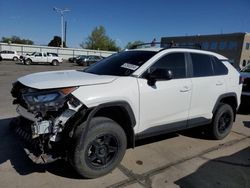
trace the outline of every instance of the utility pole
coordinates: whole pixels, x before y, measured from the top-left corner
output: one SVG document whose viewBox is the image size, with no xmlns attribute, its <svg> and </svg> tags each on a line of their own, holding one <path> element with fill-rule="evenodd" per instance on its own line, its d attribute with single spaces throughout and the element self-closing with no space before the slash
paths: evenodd
<svg viewBox="0 0 250 188">
<path fill-rule="evenodd" d="M 63 18 L 65 12 L 69 12 L 70 10 L 66 8 L 61 9 L 59 8 L 54 7 L 53 10 L 60 14 L 61 18 L 61 48 L 63 48 L 63 38 L 64 40 L 63 33 L 64 32 L 63 25 L 64 25 Z"/>
<path fill-rule="evenodd" d="M 67 33 L 67 21 L 65 21 L 64 24 L 64 38 L 65 46 L 68 46 L 66 45 Z"/>
</svg>

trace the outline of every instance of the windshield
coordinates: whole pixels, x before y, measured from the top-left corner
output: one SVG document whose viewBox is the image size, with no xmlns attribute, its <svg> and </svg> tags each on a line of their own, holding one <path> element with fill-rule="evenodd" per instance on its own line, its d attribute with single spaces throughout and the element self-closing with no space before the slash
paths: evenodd
<svg viewBox="0 0 250 188">
<path fill-rule="evenodd" d="M 94 64 L 88 68 L 84 70 L 84 72 L 101 75 L 107 75 L 124 76 L 128 76 L 130 75 L 142 65 L 157 53 L 158 52 L 148 51 L 126 51 L 118 53 L 117 53 L 110 56 Z"/>
<path fill-rule="evenodd" d="M 241 70 L 241 72 L 250 72 L 250 64 L 248 65 Z"/>
</svg>

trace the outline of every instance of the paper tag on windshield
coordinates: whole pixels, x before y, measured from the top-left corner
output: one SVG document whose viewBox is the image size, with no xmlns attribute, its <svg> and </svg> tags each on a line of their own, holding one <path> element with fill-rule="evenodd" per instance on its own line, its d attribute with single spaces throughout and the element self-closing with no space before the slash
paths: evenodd
<svg viewBox="0 0 250 188">
<path fill-rule="evenodd" d="M 127 63 L 125 63 L 120 67 L 126 68 L 132 70 L 136 70 L 139 66 Z"/>
</svg>

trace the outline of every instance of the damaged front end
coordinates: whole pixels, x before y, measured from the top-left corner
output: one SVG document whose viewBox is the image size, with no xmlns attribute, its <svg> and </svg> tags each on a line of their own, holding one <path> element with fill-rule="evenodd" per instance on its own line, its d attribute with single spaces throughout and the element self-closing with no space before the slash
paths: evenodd
<svg viewBox="0 0 250 188">
<path fill-rule="evenodd" d="M 17 113 L 21 115 L 17 120 L 14 127 L 17 134 L 21 137 L 24 142 L 25 151 L 32 160 L 36 163 L 48 163 L 60 158 L 64 158 L 66 155 L 66 137 L 69 137 L 71 128 L 69 128 L 69 123 L 80 109 L 84 109 L 85 107 L 80 101 L 71 94 L 78 87 L 72 87 L 55 89 L 41 90 L 28 87 L 19 82 L 15 82 L 11 92 L 14 99 L 13 104 L 18 104 Z"/>
</svg>

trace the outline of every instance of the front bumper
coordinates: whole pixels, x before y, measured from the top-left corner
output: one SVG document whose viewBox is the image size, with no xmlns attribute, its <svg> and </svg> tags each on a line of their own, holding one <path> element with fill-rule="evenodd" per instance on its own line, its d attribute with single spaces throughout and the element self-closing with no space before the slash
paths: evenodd
<svg viewBox="0 0 250 188">
<path fill-rule="evenodd" d="M 11 122 L 11 127 L 12 127 L 16 135 L 20 138 L 22 147 L 27 155 L 34 163 L 39 164 L 43 164 L 50 163 L 61 158 L 62 157 L 54 152 L 46 153 L 44 151 L 44 147 L 41 147 L 43 143 L 43 142 L 39 137 L 35 138 L 32 138 L 32 131 L 31 126 L 32 122 L 31 121 L 26 119 L 21 116 L 20 116 L 16 118 Z"/>
<path fill-rule="evenodd" d="M 43 119 L 42 117 L 38 117 L 34 114 L 30 112 L 25 108 L 19 105 L 17 108 L 17 112 L 20 116 L 15 120 L 14 132 L 21 138 L 23 145 L 24 149 L 29 158 L 35 163 L 40 164 L 49 163 L 66 156 L 65 152 L 66 150 L 66 140 L 64 129 L 70 118 L 74 116 L 77 111 L 76 109 L 70 109 L 70 107 L 66 109 L 62 112 L 58 112 L 58 116 L 54 118 L 48 119 Z M 77 107 L 80 108 L 81 104 Z"/>
</svg>

